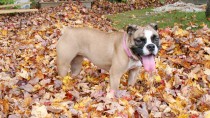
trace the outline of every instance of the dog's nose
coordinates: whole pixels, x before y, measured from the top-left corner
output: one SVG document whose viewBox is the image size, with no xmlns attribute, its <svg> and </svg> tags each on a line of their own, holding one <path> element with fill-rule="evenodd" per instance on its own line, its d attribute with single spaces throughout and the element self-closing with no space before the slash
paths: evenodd
<svg viewBox="0 0 210 118">
<path fill-rule="evenodd" d="M 155 45 L 154 44 L 150 44 L 146 46 L 147 48 L 150 52 L 154 51 L 155 47 Z"/>
</svg>

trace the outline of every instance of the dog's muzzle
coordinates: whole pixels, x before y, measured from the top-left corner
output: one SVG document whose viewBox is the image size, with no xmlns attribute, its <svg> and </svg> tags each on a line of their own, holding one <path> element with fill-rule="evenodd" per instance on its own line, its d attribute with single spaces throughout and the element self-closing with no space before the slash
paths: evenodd
<svg viewBox="0 0 210 118">
<path fill-rule="evenodd" d="M 149 52 L 153 53 L 153 52 L 155 49 L 155 45 L 153 44 L 149 44 L 145 47 L 147 48 Z"/>
<path fill-rule="evenodd" d="M 131 48 L 131 49 L 134 55 L 135 54 L 139 59 L 139 61 L 140 59 L 143 65 L 145 70 L 149 72 L 151 72 L 155 70 L 155 54 L 156 56 L 155 51 L 155 45 L 153 44 L 148 44 L 146 47 L 149 52 L 150 52 L 149 54 L 145 55 L 143 49 L 140 47 L 135 46 Z"/>
</svg>

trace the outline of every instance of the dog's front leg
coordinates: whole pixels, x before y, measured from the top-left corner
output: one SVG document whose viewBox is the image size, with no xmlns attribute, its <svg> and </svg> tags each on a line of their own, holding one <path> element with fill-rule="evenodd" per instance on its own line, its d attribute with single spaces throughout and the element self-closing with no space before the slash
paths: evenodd
<svg viewBox="0 0 210 118">
<path fill-rule="evenodd" d="M 120 79 L 123 74 L 124 73 L 114 73 L 110 74 L 110 90 L 111 90 L 115 91 L 119 89 L 120 81 Z"/>
<path fill-rule="evenodd" d="M 135 68 L 131 70 L 129 70 L 128 81 L 128 86 L 134 86 L 134 84 L 135 84 L 138 77 L 138 76 L 140 69 L 138 66 L 137 68 Z"/>
<path fill-rule="evenodd" d="M 119 89 L 120 81 L 121 78 L 125 71 L 121 68 L 120 67 L 112 66 L 110 70 L 110 89 L 111 91 L 115 91 Z"/>
</svg>

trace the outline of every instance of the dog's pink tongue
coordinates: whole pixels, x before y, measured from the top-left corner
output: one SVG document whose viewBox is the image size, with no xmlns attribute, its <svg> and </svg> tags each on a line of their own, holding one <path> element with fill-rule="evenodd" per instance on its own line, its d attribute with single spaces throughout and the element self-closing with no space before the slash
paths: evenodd
<svg viewBox="0 0 210 118">
<path fill-rule="evenodd" d="M 146 71 L 151 72 L 155 70 L 155 59 L 153 55 L 149 55 L 147 56 L 142 56 L 142 60 L 144 68 Z"/>
</svg>

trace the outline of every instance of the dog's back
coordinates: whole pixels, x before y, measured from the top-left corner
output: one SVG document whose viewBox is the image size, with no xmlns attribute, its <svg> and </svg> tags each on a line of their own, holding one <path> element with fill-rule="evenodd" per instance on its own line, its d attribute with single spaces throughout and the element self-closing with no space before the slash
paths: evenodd
<svg viewBox="0 0 210 118">
<path fill-rule="evenodd" d="M 72 55 L 72 57 L 78 55 L 88 58 L 90 61 L 95 62 L 94 64 L 103 69 L 108 70 L 110 65 L 111 65 L 111 61 L 113 56 L 114 51 L 116 47 L 115 44 L 117 39 L 118 41 L 120 33 L 109 33 L 103 32 L 99 30 L 88 28 L 65 28 L 63 32 L 62 36 L 59 40 L 57 46 L 57 50 L 58 54 L 64 54 L 65 51 L 69 53 L 64 55 Z M 101 61 L 103 61 L 103 65 L 101 65 Z M 63 55 L 60 57 L 64 57 L 65 56 Z"/>
</svg>

